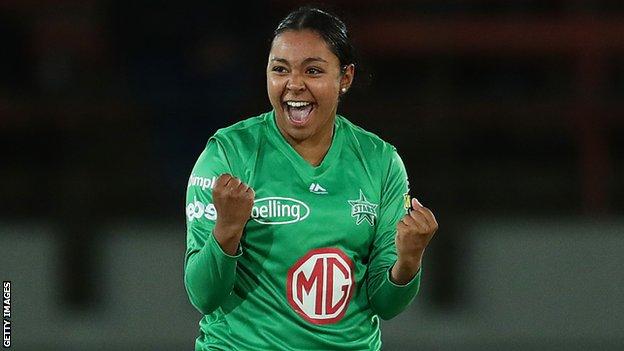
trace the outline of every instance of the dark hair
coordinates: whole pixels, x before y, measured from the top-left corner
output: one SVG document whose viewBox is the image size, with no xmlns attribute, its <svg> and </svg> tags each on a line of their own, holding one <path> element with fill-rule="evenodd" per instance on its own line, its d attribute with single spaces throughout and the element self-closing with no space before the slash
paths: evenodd
<svg viewBox="0 0 624 351">
<path fill-rule="evenodd" d="M 342 73 L 350 63 L 356 65 L 356 56 L 355 51 L 350 41 L 346 26 L 337 16 L 323 10 L 313 7 L 305 6 L 297 9 L 288 14 L 278 25 L 273 34 L 272 42 L 279 34 L 285 31 L 292 30 L 311 30 L 319 34 L 328 45 L 331 51 L 338 57 Z"/>
</svg>

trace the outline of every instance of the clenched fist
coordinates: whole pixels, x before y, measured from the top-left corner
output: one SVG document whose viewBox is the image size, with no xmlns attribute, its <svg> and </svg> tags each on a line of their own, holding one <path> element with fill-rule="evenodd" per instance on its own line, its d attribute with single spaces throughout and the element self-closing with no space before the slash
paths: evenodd
<svg viewBox="0 0 624 351">
<path fill-rule="evenodd" d="M 397 234 L 395 240 L 398 258 L 392 270 L 391 275 L 392 280 L 398 284 L 405 284 L 410 281 L 419 269 L 424 251 L 431 239 L 434 235 L 438 228 L 438 224 L 432 212 L 427 208 L 423 206 L 414 197 L 412 200 L 412 210 L 400 220 L 397 226 Z"/>
<path fill-rule="evenodd" d="M 255 193 L 254 190 L 237 178 L 229 174 L 223 174 L 216 180 L 213 192 L 213 200 L 217 214 L 217 218 L 214 230 L 214 234 L 222 249 L 227 253 L 231 255 L 235 254 L 242 235 L 245 224 L 249 220 L 254 202 Z"/>
</svg>

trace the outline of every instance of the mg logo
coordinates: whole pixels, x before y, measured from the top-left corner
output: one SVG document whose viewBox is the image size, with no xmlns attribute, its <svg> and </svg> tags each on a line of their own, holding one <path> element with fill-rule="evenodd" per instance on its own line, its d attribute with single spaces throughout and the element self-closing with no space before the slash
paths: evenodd
<svg viewBox="0 0 624 351">
<path fill-rule="evenodd" d="M 292 308 L 302 317 L 313 324 L 329 324 L 338 322 L 345 314 L 354 289 L 353 264 L 349 257 L 342 250 L 335 248 L 322 248 L 310 251 L 289 269 L 287 280 L 287 298 Z"/>
</svg>

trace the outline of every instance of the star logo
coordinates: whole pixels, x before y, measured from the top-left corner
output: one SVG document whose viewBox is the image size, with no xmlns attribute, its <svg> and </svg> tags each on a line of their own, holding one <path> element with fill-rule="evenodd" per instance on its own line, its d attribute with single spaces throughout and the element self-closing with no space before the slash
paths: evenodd
<svg viewBox="0 0 624 351">
<path fill-rule="evenodd" d="M 376 209 L 378 206 L 378 204 L 374 204 L 368 201 L 364 195 L 361 189 L 360 190 L 359 199 L 353 200 L 348 200 L 349 204 L 352 206 L 351 215 L 356 218 L 356 225 L 360 225 L 365 220 L 372 226 L 374 225 L 375 219 L 377 215 L 376 213 Z"/>
</svg>

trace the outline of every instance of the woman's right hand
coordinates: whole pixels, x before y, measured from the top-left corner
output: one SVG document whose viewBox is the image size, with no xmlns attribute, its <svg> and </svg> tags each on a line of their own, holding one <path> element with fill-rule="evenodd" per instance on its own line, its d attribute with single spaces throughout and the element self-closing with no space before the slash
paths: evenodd
<svg viewBox="0 0 624 351">
<path fill-rule="evenodd" d="M 225 252 L 231 255 L 235 254 L 242 235 L 245 224 L 249 220 L 254 202 L 255 194 L 254 190 L 237 178 L 229 174 L 223 174 L 216 180 L 213 192 L 213 200 L 217 214 L 217 218 L 214 233 L 215 237 Z"/>
</svg>

